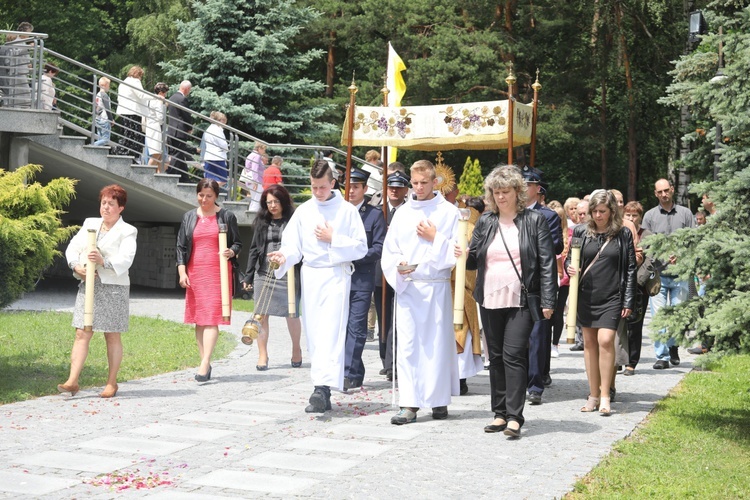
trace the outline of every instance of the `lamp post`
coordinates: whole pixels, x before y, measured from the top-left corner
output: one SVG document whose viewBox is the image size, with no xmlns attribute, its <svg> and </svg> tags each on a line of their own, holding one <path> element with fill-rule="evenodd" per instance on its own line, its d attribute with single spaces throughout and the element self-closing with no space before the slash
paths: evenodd
<svg viewBox="0 0 750 500">
<path fill-rule="evenodd" d="M 720 121 L 717 119 L 715 130 L 714 151 L 713 176 L 713 180 L 717 182 L 719 175 L 719 163 L 721 155 L 721 148 L 723 132 Z M 720 84 L 726 77 L 723 72 L 724 63 L 723 58 L 723 27 L 719 27 L 718 67 L 715 76 L 711 78 L 710 83 L 713 84 Z"/>
</svg>

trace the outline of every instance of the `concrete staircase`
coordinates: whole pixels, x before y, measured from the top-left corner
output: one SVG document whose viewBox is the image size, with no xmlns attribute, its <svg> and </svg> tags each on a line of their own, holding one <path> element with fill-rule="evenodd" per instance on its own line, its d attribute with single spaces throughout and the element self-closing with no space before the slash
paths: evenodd
<svg viewBox="0 0 750 500">
<path fill-rule="evenodd" d="M 58 126 L 58 113 L 47 111 L 0 108 L 0 168 L 12 169 L 27 163 L 37 163 L 45 166 L 38 181 L 46 182 L 53 178 L 64 176 L 77 179 L 77 198 L 71 203 L 66 219 L 80 220 L 98 213 L 98 192 L 104 185 L 115 183 L 122 185 L 128 192 L 128 201 L 124 215 L 128 221 L 162 224 L 179 224 L 185 211 L 196 207 L 196 183 L 180 183 L 179 175 L 156 174 L 156 167 L 145 165 L 135 165 L 129 156 L 110 155 L 108 147 L 91 146 L 87 137 L 63 135 L 63 129 Z M 219 203 L 236 215 L 240 226 L 250 226 L 256 214 L 248 211 L 248 202 L 227 201 L 222 193 Z"/>
</svg>

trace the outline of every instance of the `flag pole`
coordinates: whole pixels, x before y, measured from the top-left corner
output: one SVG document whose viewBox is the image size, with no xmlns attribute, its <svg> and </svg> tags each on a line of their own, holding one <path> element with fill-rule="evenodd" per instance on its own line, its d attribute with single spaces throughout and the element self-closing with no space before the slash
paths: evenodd
<svg viewBox="0 0 750 500">
<path fill-rule="evenodd" d="M 509 73 L 505 80 L 508 85 L 508 114 L 507 131 L 508 153 L 508 165 L 512 165 L 514 160 L 513 157 L 513 135 L 514 113 L 514 85 L 516 82 L 516 78 L 513 72 L 512 62 L 509 68 Z"/>
<path fill-rule="evenodd" d="M 530 164 L 531 168 L 535 166 L 536 154 L 536 140 L 537 130 L 538 108 L 538 94 L 542 87 L 539 81 L 539 68 L 536 71 L 536 80 L 532 85 L 534 92 L 532 112 L 532 124 L 531 143 Z"/>
<path fill-rule="evenodd" d="M 352 82 L 348 89 L 350 93 L 350 101 L 348 111 L 348 129 L 347 152 L 346 164 L 345 183 L 345 201 L 349 200 L 350 183 L 351 173 L 351 163 L 353 144 L 354 120 L 355 96 L 358 90 L 354 80 L 354 72 Z"/>
<path fill-rule="evenodd" d="M 381 195 L 383 218 L 388 226 L 388 205 L 387 182 L 387 175 L 388 149 L 386 146 L 383 150 L 382 187 Z M 386 296 L 387 284 L 384 273 L 382 276 L 381 310 L 380 337 L 380 342 L 385 343 L 387 339 L 385 320 L 386 316 Z M 380 92 L 383 94 L 383 106 L 388 108 L 388 98 L 389 90 L 387 87 L 387 75 L 384 79 L 384 85 Z"/>
</svg>

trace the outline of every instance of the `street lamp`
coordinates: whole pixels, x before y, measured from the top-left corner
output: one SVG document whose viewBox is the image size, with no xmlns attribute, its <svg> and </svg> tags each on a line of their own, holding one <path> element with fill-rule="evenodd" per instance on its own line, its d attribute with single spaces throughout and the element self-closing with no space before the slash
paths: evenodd
<svg viewBox="0 0 750 500">
<path fill-rule="evenodd" d="M 697 10 L 689 13 L 689 37 L 688 39 L 690 43 L 695 43 L 700 41 L 700 36 L 708 32 L 707 23 L 701 11 Z"/>
</svg>

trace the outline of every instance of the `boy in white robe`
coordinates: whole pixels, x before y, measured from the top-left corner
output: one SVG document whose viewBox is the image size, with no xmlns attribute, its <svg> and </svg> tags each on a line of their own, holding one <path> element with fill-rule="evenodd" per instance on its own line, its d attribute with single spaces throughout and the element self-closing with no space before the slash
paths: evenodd
<svg viewBox="0 0 750 500">
<path fill-rule="evenodd" d="M 321 413 L 331 409 L 330 398 L 330 388 L 343 389 L 346 330 L 349 312 L 349 300 L 353 262 L 365 256 L 368 250 L 365 230 L 360 216 L 355 207 L 345 201 L 342 195 L 333 189 L 335 183 L 330 165 L 324 160 L 318 160 L 311 169 L 311 188 L 313 197 L 297 208 L 282 235 L 281 248 L 268 254 L 269 261 L 277 263 L 280 267 L 275 272 L 278 279 L 299 262 L 303 262 L 301 274 L 302 304 L 302 321 L 308 344 L 308 352 L 311 362 L 311 378 L 315 387 L 305 411 L 309 413 Z"/>
<path fill-rule="evenodd" d="M 392 424 L 399 425 L 414 422 L 419 407 L 433 408 L 433 419 L 445 419 L 448 415 L 447 407 L 451 401 L 451 394 L 459 394 L 455 341 L 452 324 L 451 271 L 457 262 L 452 249 L 457 235 L 458 209 L 434 190 L 437 183 L 434 164 L 421 159 L 411 166 L 412 198 L 395 213 L 384 242 L 382 265 L 384 275 L 396 294 L 397 365 L 400 412 L 390 420 Z M 403 266 L 416 265 L 415 270 Z"/>
</svg>

